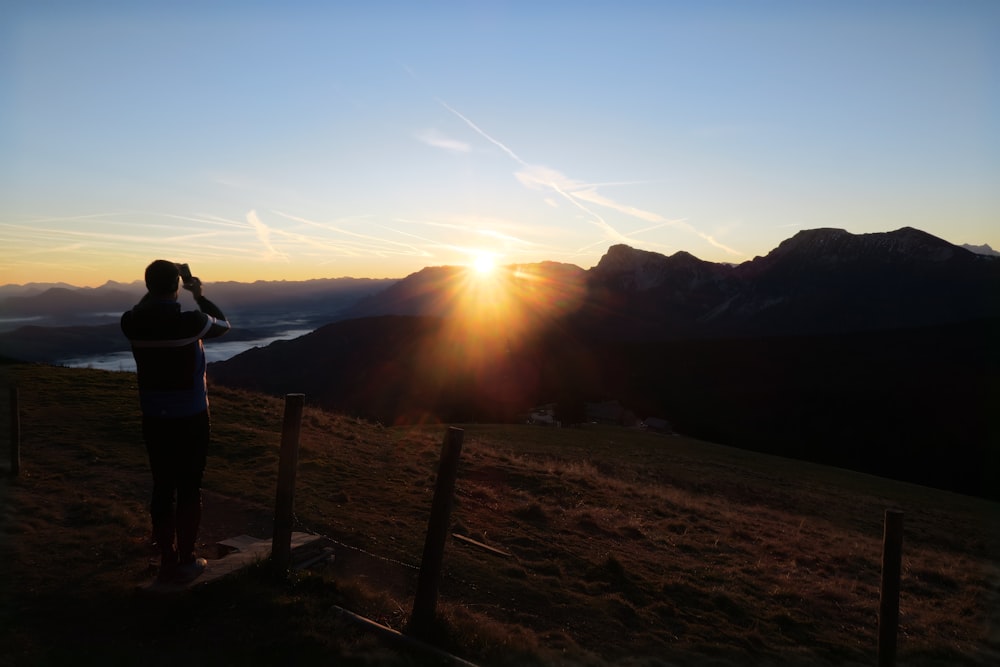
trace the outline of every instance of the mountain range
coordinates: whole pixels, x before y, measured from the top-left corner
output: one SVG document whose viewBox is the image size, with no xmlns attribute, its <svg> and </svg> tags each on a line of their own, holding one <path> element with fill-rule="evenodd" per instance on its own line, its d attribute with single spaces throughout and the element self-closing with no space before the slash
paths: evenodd
<svg viewBox="0 0 1000 667">
<path fill-rule="evenodd" d="M 486 284 L 461 267 L 434 267 L 416 273 L 344 310 L 344 318 L 300 338 L 248 351 L 210 367 L 212 381 L 273 393 L 304 392 L 314 404 L 389 423 L 522 420 L 535 405 L 554 404 L 556 419 L 567 425 L 591 419 L 587 404 L 619 404 L 638 417 L 665 418 L 680 432 L 718 442 L 827 463 L 976 494 L 998 493 L 1000 444 L 991 415 L 1000 390 L 1000 258 L 977 254 L 910 227 L 892 232 L 858 235 L 831 228 L 799 232 L 767 255 L 736 266 L 706 262 L 682 251 L 670 256 L 614 245 L 591 270 L 553 263 L 506 267 Z"/>
<path fill-rule="evenodd" d="M 574 265 L 550 262 L 501 268 L 508 307 L 564 312 L 579 309 L 587 321 L 603 320 L 611 338 L 705 337 L 840 332 L 930 324 L 996 315 L 1000 309 L 994 286 L 1000 266 L 999 255 L 988 246 L 957 246 L 913 228 L 893 232 L 856 235 L 837 229 L 819 229 L 800 232 L 763 257 L 737 265 L 706 262 L 682 251 L 669 256 L 620 245 L 611 246 L 596 266 L 587 271 Z M 467 279 L 463 267 L 428 267 L 401 280 L 344 278 L 297 281 L 218 282 L 207 286 L 211 296 L 234 319 L 265 327 L 275 318 L 296 318 L 317 326 L 339 320 L 385 314 L 447 316 L 453 313 L 457 281 Z M 81 288 L 61 283 L 0 286 L 0 312 L 8 330 L 22 320 L 46 327 L 111 324 L 145 292 L 142 282 L 124 283 L 110 281 L 97 288 Z"/>
<path fill-rule="evenodd" d="M 129 348 L 119 329 L 120 314 L 134 306 L 146 291 L 142 281 L 126 284 L 110 281 L 97 288 L 81 288 L 63 284 L 6 285 L 0 288 L 0 356 L 26 361 L 50 363 L 72 358 L 127 352 Z M 251 341 L 264 338 L 289 329 L 311 329 L 340 318 L 341 313 L 359 300 L 396 282 L 392 279 L 337 278 L 302 281 L 259 281 L 252 283 L 224 282 L 206 284 L 205 294 L 222 308 L 229 319 L 239 325 L 227 336 L 226 341 Z M 181 295 L 181 303 L 190 308 L 190 297 Z"/>
<path fill-rule="evenodd" d="M 612 246 L 595 267 L 587 271 L 572 265 L 551 263 L 504 267 L 503 292 L 507 307 L 522 316 L 540 307 L 570 315 L 592 334 L 610 339 L 651 340 L 844 333 L 930 325 L 1000 316 L 1000 258 L 977 254 L 910 227 L 893 232 L 857 235 L 836 229 L 819 229 L 800 232 L 767 255 L 739 265 L 705 262 L 684 251 L 668 256 L 623 245 Z M 345 318 L 379 315 L 457 315 L 455 295 L 467 277 L 461 267 L 434 267 L 418 272 L 344 311 Z"/>
<path fill-rule="evenodd" d="M 226 306 L 227 313 L 247 314 L 257 319 L 259 315 L 301 316 L 305 318 L 318 317 L 324 323 L 337 316 L 338 312 L 364 296 L 378 291 L 394 283 L 395 279 L 336 278 L 299 281 L 214 282 L 206 285 L 206 295 Z M 136 303 L 146 291 L 143 281 L 128 283 L 109 281 L 97 288 L 77 287 L 63 283 L 14 285 L 0 286 L 0 313 L 7 319 L 34 319 L 44 326 L 61 326 L 87 324 L 108 316 L 117 317 Z"/>
<path fill-rule="evenodd" d="M 617 421 L 655 417 L 669 422 L 676 431 L 716 442 L 821 462 L 974 494 L 1000 497 L 1000 435 L 994 417 L 1000 386 L 1000 256 L 964 248 L 910 227 L 890 232 L 858 235 L 834 228 L 801 231 L 764 256 L 736 265 L 707 262 L 681 251 L 669 256 L 616 244 L 590 269 L 554 262 L 501 267 L 487 277 L 462 267 L 429 267 L 399 280 L 370 281 L 347 279 L 301 283 L 212 284 L 210 296 L 227 311 L 238 335 L 257 335 L 256 328 L 293 318 L 317 328 L 305 336 L 253 349 L 209 366 L 210 381 L 275 394 L 303 392 L 312 404 L 385 423 L 522 421 L 535 406 L 552 405 L 555 419 L 567 425 L 607 417 L 608 411 L 588 411 L 588 405 L 619 406 Z M 111 283 L 85 292 L 60 285 L 0 288 L 3 317 L 86 318 L 97 312 L 113 317 L 136 302 L 143 286 Z M 103 326 L 25 327 L 0 334 L 0 356 L 29 348 L 42 362 L 57 349 L 95 344 L 123 346 L 113 322 Z"/>
</svg>

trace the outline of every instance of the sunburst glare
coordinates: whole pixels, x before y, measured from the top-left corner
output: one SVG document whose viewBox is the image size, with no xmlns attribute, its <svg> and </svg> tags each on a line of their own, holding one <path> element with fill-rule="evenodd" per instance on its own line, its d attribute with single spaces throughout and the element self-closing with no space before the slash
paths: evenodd
<svg viewBox="0 0 1000 667">
<path fill-rule="evenodd" d="M 488 276 L 494 273 L 497 267 L 494 254 L 482 252 L 476 255 L 472 261 L 471 266 L 475 273 L 480 276 Z"/>
<path fill-rule="evenodd" d="M 508 362 L 511 351 L 558 315 L 578 307 L 583 292 L 582 273 L 561 273 L 557 265 L 525 267 L 513 265 L 503 266 L 496 264 L 496 254 L 485 252 L 476 255 L 462 270 L 452 273 L 444 292 L 448 297 L 439 304 L 439 314 L 446 318 L 444 338 L 448 363 L 478 369 Z M 444 360 L 436 357 L 439 364 Z"/>
</svg>

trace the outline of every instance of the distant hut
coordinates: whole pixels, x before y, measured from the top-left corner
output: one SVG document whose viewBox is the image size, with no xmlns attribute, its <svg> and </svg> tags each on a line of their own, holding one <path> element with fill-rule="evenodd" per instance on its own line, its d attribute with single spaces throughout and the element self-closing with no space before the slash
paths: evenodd
<svg viewBox="0 0 1000 667">
<path fill-rule="evenodd" d="M 528 424 L 536 424 L 548 426 L 556 426 L 557 423 L 554 417 L 555 404 L 547 404 L 547 405 L 536 407 L 530 413 L 528 420 Z"/>
<path fill-rule="evenodd" d="M 635 427 L 638 423 L 638 419 L 633 411 L 623 407 L 617 400 L 587 403 L 586 406 L 588 420 L 600 424 L 610 424 L 631 427 Z"/>
<path fill-rule="evenodd" d="M 643 421 L 643 426 L 649 430 L 660 433 L 673 433 L 673 429 L 668 421 L 662 418 L 656 417 L 649 417 Z"/>
</svg>

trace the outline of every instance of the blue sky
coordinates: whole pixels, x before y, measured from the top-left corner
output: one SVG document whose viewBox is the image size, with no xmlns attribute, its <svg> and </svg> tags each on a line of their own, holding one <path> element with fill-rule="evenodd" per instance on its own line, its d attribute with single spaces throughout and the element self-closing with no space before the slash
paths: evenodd
<svg viewBox="0 0 1000 667">
<path fill-rule="evenodd" d="M 65 281 L 83 286 L 136 279 L 154 257 L 188 261 L 206 281 L 362 276 L 399 278 L 429 265 L 464 264 L 485 253 L 500 263 L 562 261 L 589 268 L 615 243 L 669 254 L 683 250 L 710 261 L 742 262 L 764 254 L 801 229 L 836 227 L 863 234 L 914 226 L 955 243 L 1000 244 L 1000 7 L 998 2 L 282 2 L 12 2 L 0 6 L 0 284 Z"/>
</svg>

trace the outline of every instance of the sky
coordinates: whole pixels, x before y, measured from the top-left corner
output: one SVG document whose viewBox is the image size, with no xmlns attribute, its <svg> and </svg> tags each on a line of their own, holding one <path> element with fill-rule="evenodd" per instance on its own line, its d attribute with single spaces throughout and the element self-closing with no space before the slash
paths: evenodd
<svg viewBox="0 0 1000 667">
<path fill-rule="evenodd" d="M 356 277 L 401 278 L 427 266 L 554 261 L 590 268 L 615 243 L 669 255 L 682 250 L 708 261 L 739 263 L 767 253 L 800 230 L 832 226 L 861 234 L 913 226 L 952 242 L 1000 246 L 1000 1 L 829 2 L 507 1 L 432 2 L 150 2 L 7 0 L 0 5 L 0 284 L 59 281 L 81 286 L 137 280 L 153 258 L 187 262 L 204 282 Z"/>
</svg>

